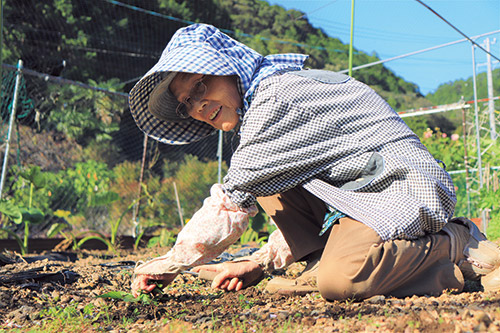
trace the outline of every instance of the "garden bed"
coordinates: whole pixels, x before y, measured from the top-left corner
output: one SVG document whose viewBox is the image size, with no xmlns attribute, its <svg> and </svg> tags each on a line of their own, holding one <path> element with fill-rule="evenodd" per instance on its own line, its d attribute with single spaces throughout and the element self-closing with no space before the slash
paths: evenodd
<svg viewBox="0 0 500 333">
<path fill-rule="evenodd" d="M 159 299 L 144 299 L 140 301 L 131 301 L 128 296 L 132 270 L 136 261 L 150 258 L 165 253 L 165 249 L 141 249 L 137 251 L 120 250 L 115 253 L 83 250 L 79 252 L 47 253 L 26 256 L 22 259 L 10 252 L 3 259 L 17 261 L 0 267 L 0 312 L 1 324 L 4 329 L 17 329 L 21 331 L 97 331 L 136 332 L 211 330 L 231 332 L 263 331 L 411 331 L 500 331 L 500 293 L 482 293 L 477 284 L 469 283 L 464 293 L 446 293 L 438 297 L 411 297 L 402 299 L 379 296 L 363 301 L 326 302 L 316 293 L 300 296 L 270 295 L 264 289 L 267 279 L 258 285 L 241 291 L 227 293 L 209 288 L 209 282 L 200 280 L 188 274 L 180 274 Z M 291 266 L 285 274 L 293 277 L 304 267 L 298 263 Z M 121 292 L 122 299 L 100 297 L 111 292 Z"/>
</svg>

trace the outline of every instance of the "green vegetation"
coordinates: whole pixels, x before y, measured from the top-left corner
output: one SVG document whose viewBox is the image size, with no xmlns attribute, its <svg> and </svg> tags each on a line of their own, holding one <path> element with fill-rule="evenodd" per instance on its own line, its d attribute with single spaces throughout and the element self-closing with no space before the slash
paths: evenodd
<svg viewBox="0 0 500 333">
<path fill-rule="evenodd" d="M 427 94 L 425 97 L 435 105 L 455 103 L 460 101 L 463 96 L 465 101 L 470 101 L 474 100 L 472 76 L 468 78 L 440 85 L 435 92 Z M 486 73 L 479 73 L 476 79 L 478 98 L 483 98 L 487 97 L 487 86 Z M 500 91 L 500 69 L 492 70 L 493 91 L 497 92 L 494 96 L 498 96 Z M 498 110 L 498 103 L 497 108 Z"/>
<path fill-rule="evenodd" d="M 43 222 L 45 217 L 44 213 L 39 209 L 32 206 L 33 202 L 33 195 L 34 191 L 45 187 L 47 179 L 38 166 L 34 166 L 28 170 L 19 172 L 20 177 L 29 183 L 29 194 L 27 206 L 17 205 L 11 201 L 3 199 L 0 202 L 0 212 L 9 218 L 9 220 L 17 224 L 24 224 L 24 237 L 23 241 L 12 231 L 5 227 L 0 228 L 0 230 L 4 231 L 13 236 L 18 242 L 22 254 L 26 254 L 28 251 L 28 242 L 30 231 L 30 225 Z"/>
</svg>

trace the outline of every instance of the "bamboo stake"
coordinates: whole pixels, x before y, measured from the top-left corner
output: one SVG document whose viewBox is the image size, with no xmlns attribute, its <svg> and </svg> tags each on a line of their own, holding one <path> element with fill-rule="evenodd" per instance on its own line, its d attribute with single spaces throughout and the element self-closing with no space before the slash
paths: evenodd
<svg viewBox="0 0 500 333">
<path fill-rule="evenodd" d="M 179 198 L 177 189 L 176 184 L 177 183 L 173 182 L 174 189 L 177 205 L 179 215 L 181 226 L 182 227 L 184 227 L 184 221 L 182 213 L 182 210 Z"/>
</svg>

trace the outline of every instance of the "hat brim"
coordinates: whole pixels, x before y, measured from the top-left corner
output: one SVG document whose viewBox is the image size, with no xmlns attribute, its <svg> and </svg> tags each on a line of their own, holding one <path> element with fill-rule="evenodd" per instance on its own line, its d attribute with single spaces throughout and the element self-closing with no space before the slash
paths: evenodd
<svg viewBox="0 0 500 333">
<path fill-rule="evenodd" d="M 223 56 L 203 43 L 194 43 L 191 45 L 178 48 L 172 50 L 164 53 L 156 65 L 148 71 L 145 75 L 131 90 L 129 96 L 130 111 L 137 125 L 141 130 L 154 139 L 163 143 L 176 145 L 185 144 L 197 141 L 215 132 L 216 129 L 205 123 L 192 118 L 167 121 L 158 119 L 148 110 L 148 106 L 151 93 L 162 80 L 161 72 L 186 72 L 203 74 L 208 75 L 217 75 L 222 69 L 226 72 L 235 72 L 225 60 Z M 196 62 L 192 62 L 188 70 L 181 65 L 185 58 L 192 57 L 196 50 L 202 48 L 206 57 L 198 58 Z M 220 59 L 214 68 L 214 58 Z"/>
</svg>

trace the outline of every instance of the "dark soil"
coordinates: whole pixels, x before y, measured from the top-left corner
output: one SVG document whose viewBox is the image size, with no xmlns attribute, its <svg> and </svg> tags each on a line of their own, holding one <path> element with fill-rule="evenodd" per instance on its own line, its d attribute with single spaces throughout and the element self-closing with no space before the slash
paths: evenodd
<svg viewBox="0 0 500 333">
<path fill-rule="evenodd" d="M 10 253 L 3 259 L 4 263 L 0 268 L 0 323 L 5 330 L 16 329 L 20 331 L 52 331 L 60 321 L 62 331 L 170 332 L 200 330 L 252 332 L 285 331 L 342 331 L 451 332 L 500 331 L 500 293 L 482 293 L 478 284 L 468 283 L 466 292 L 458 293 L 446 293 L 438 297 L 411 297 L 403 299 L 379 296 L 360 302 L 353 301 L 329 302 L 322 299 L 317 292 L 302 296 L 288 296 L 269 294 L 264 289 L 267 279 L 258 285 L 238 292 L 224 292 L 211 289 L 208 282 L 187 274 L 180 274 L 171 285 L 164 289 L 164 295 L 152 301 L 140 302 L 127 302 L 121 299 L 102 298 L 98 297 L 111 291 L 130 292 L 131 273 L 136 260 L 145 260 L 159 254 L 152 250 L 128 251 L 113 254 L 99 251 L 92 252 L 48 254 L 21 258 Z M 302 268 L 302 264 L 294 264 L 287 270 L 286 275 L 295 276 Z M 81 318 L 81 324 L 70 326 L 76 319 Z M 6 264 L 11 259 L 19 262 Z"/>
</svg>

